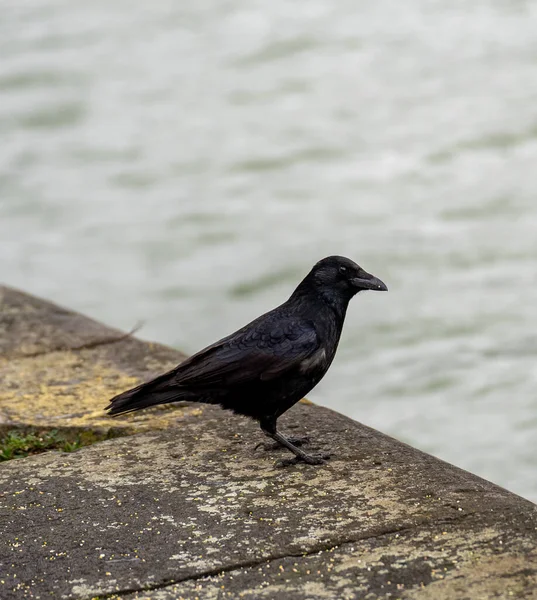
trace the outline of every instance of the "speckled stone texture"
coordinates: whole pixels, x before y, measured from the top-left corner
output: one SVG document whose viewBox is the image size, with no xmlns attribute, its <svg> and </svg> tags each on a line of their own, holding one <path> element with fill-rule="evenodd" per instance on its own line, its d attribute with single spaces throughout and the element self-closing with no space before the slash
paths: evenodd
<svg viewBox="0 0 537 600">
<path fill-rule="evenodd" d="M 312 448 L 334 453 L 331 462 L 322 466 L 297 465 L 279 470 L 273 464 L 285 451 L 267 452 L 253 447 L 262 439 L 257 424 L 214 407 L 182 407 L 147 411 L 144 417 L 122 417 L 125 437 L 98 443 L 71 454 L 54 452 L 0 464 L 0 599 L 33 598 L 223 599 L 230 598 L 298 600 L 408 598 L 439 600 L 506 598 L 537 599 L 537 506 L 522 498 L 325 408 L 299 404 L 281 419 L 282 429 L 295 434 L 309 433 Z M 55 306 L 5 288 L 0 291 L 0 328 L 9 339 L 1 339 L 0 371 L 3 375 L 0 403 L 4 426 L 31 424 L 77 427 L 105 428 L 107 421 L 99 411 L 108 396 L 126 383 L 140 380 L 181 360 L 181 355 L 169 349 L 132 339 L 113 342 L 121 334 Z M 23 407 L 32 395 L 32 410 Z"/>
</svg>

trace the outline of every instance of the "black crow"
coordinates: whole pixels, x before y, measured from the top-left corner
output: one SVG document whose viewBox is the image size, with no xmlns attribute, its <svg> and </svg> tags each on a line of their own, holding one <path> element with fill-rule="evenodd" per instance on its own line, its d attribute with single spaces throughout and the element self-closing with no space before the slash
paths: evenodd
<svg viewBox="0 0 537 600">
<path fill-rule="evenodd" d="M 382 281 L 367 272 L 348 258 L 332 256 L 320 260 L 298 286 L 286 302 L 256 319 L 237 331 L 195 354 L 167 373 L 114 397 L 107 408 L 111 416 L 165 403 L 184 401 L 218 404 L 223 408 L 256 419 L 265 434 L 290 450 L 296 458 L 284 462 L 288 464 L 299 461 L 319 465 L 329 456 L 308 454 L 298 447 L 304 440 L 288 438 L 277 430 L 277 419 L 302 398 L 323 378 L 334 358 L 341 334 L 348 303 L 355 294 L 363 290 L 387 291 L 387 287 Z"/>
</svg>

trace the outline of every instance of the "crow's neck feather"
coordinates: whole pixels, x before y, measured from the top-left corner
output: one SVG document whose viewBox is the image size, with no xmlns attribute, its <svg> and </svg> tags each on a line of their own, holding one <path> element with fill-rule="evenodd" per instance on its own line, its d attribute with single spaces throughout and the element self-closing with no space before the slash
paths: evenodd
<svg viewBox="0 0 537 600">
<path fill-rule="evenodd" d="M 343 297 L 332 289 L 326 287 L 318 286 L 313 283 L 306 278 L 296 289 L 291 296 L 289 300 L 294 303 L 302 305 L 308 305 L 312 307 L 313 311 L 317 311 L 323 307 L 329 307 L 335 314 L 338 320 L 342 324 L 345 318 L 347 308 L 350 298 Z"/>
</svg>

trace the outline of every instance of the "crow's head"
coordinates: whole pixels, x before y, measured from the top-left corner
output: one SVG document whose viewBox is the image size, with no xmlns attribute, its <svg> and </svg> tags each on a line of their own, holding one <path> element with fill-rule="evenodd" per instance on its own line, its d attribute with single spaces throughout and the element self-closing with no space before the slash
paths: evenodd
<svg viewBox="0 0 537 600">
<path fill-rule="evenodd" d="M 357 293 L 364 290 L 387 291 L 387 287 L 381 280 L 367 272 L 354 262 L 347 258 L 339 256 L 330 256 L 319 261 L 313 268 L 308 277 L 315 287 L 324 292 L 331 292 L 343 298 L 349 299 Z"/>
</svg>

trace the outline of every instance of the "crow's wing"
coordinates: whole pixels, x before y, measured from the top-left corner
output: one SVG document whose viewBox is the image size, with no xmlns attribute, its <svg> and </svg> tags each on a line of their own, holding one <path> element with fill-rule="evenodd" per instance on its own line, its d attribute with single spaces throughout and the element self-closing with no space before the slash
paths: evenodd
<svg viewBox="0 0 537 600">
<path fill-rule="evenodd" d="M 296 367 L 303 361 L 311 357 L 319 348 L 319 340 L 312 322 L 289 317 L 274 319 L 259 319 L 231 335 L 197 353 L 178 366 L 173 373 L 172 380 L 175 385 L 190 387 L 210 387 L 214 385 L 224 385 L 245 383 L 255 380 L 269 380 L 275 378 Z"/>
</svg>

